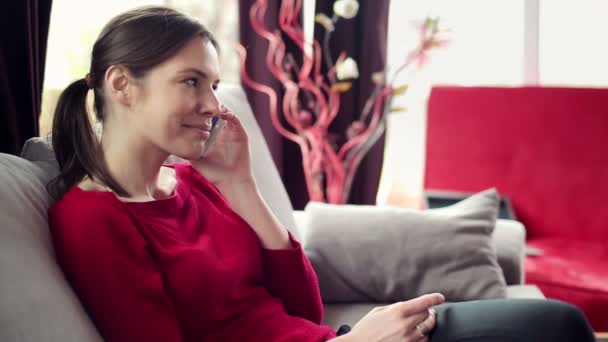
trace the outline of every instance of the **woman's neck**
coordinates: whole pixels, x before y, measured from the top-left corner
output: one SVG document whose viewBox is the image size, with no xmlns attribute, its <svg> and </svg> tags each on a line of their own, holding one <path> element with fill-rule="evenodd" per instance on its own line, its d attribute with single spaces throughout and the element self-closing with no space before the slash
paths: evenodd
<svg viewBox="0 0 608 342">
<path fill-rule="evenodd" d="M 130 194 L 132 199 L 139 198 L 156 198 L 169 196 L 173 189 L 167 189 L 167 182 L 164 178 L 165 174 L 161 172 L 162 165 L 168 156 L 166 152 L 160 150 L 151 144 L 134 139 L 134 135 L 122 132 L 120 127 L 107 127 L 106 125 L 101 138 L 101 147 L 103 151 L 106 164 L 110 173 L 119 184 Z"/>
</svg>

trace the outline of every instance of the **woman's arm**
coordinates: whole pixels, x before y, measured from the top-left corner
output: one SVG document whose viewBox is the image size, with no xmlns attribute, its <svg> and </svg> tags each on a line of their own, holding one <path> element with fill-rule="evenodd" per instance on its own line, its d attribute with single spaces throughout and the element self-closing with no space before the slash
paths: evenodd
<svg viewBox="0 0 608 342">
<path fill-rule="evenodd" d="M 228 202 L 233 210 L 245 220 L 258 237 L 264 250 L 263 256 L 264 275 L 267 289 L 276 297 L 280 298 L 288 313 L 317 323 L 321 322 L 323 309 L 316 275 L 298 242 L 291 238 L 287 229 L 283 227 L 264 201 L 256 184 L 251 165 L 251 155 L 247 134 L 239 119 L 229 110 L 218 115 L 227 122 L 204 159 L 190 160 L 193 168 L 216 186 Z"/>
<path fill-rule="evenodd" d="M 234 211 L 238 214 L 247 222 L 258 237 L 264 249 L 262 253 L 266 286 L 273 295 L 280 298 L 289 314 L 305 318 L 316 323 L 321 323 L 323 311 L 317 276 L 309 261 L 305 255 L 299 242 L 294 239 L 285 227 L 281 224 L 265 202 L 254 181 L 239 183 L 226 183 L 218 187 L 229 203 Z"/>
<path fill-rule="evenodd" d="M 225 183 L 218 185 L 218 189 L 230 204 L 231 208 L 248 223 L 257 235 L 265 249 L 282 249 L 294 247 L 290 240 L 288 230 L 283 226 L 272 212 L 266 203 L 261 194 L 254 179 L 252 179 L 236 183 Z"/>
<path fill-rule="evenodd" d="M 183 342 L 173 302 L 164 290 L 162 277 L 147 249 L 146 243 L 127 215 L 115 207 L 80 201 L 72 204 L 64 203 L 49 210 L 49 221 L 58 260 L 67 278 L 103 337 L 109 342 L 156 341 L 163 342 Z"/>
</svg>

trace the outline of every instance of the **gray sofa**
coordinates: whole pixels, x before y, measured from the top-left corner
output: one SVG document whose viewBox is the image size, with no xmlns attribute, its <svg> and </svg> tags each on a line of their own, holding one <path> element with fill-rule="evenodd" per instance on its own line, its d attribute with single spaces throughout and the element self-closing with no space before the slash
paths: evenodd
<svg viewBox="0 0 608 342">
<path fill-rule="evenodd" d="M 99 334 L 56 264 L 46 220 L 46 211 L 52 202 L 44 186 L 57 172 L 57 165 L 45 139 L 35 138 L 27 142 L 22 152 L 22 158 L 0 153 L 0 342 L 84 342 L 101 341 Z M 296 238 L 303 239 L 306 219 L 305 212 L 294 212 L 259 128 L 256 123 L 244 93 L 239 86 L 221 86 L 220 99 L 238 114 L 248 130 L 251 140 L 255 174 L 264 197 L 284 225 L 291 229 Z M 493 236 L 499 262 L 508 285 L 507 294 L 510 298 L 543 298 L 542 294 L 536 287 L 523 285 L 524 228 L 519 222 L 498 220 Z M 334 327 L 344 324 L 353 324 L 378 303 L 326 303 L 325 323 Z M 109 301 L 113 294 L 107 293 Z"/>
</svg>

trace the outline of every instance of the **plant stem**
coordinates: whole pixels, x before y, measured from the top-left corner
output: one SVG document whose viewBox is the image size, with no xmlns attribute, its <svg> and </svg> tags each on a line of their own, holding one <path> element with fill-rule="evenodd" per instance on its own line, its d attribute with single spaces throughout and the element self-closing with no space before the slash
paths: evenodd
<svg viewBox="0 0 608 342">
<path fill-rule="evenodd" d="M 323 46 L 324 50 L 323 49 L 325 63 L 327 68 L 327 70 L 331 70 L 334 66 L 330 52 L 330 43 L 331 33 L 334 31 L 325 30 L 323 42 Z M 331 19 L 332 21 L 332 25 L 334 25 L 334 28 L 339 18 L 335 13 L 334 13 Z"/>
</svg>

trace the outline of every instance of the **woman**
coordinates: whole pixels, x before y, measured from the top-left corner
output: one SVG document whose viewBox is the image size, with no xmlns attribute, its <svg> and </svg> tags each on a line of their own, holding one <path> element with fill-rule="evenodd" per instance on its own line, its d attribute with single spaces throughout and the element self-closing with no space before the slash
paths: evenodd
<svg viewBox="0 0 608 342">
<path fill-rule="evenodd" d="M 467 314 L 467 305 L 445 306 L 437 317 L 433 308 L 445 300 L 441 294 L 431 294 L 373 310 L 347 333 L 340 336 L 329 327 L 321 326 L 322 306 L 316 276 L 300 245 L 278 221 L 260 195 L 252 172 L 247 133 L 236 116 L 220 104 L 215 93 L 219 80 L 218 46 L 211 33 L 193 19 L 167 8 L 147 7 L 130 11 L 118 16 L 107 24 L 93 47 L 90 74 L 73 83 L 62 93 L 56 110 L 53 128 L 53 146 L 61 172 L 53 184 L 59 200 L 49 209 L 49 220 L 59 263 L 101 334 L 108 341 L 354 341 L 426 341 L 438 318 L 446 326 L 434 330 L 435 335 L 459 333 L 463 336 L 471 326 L 483 326 L 484 321 L 461 325 L 451 315 L 466 319 L 485 315 L 483 303 Z M 588 333 L 586 323 L 578 311 L 557 302 L 544 301 L 539 307 L 568 315 L 580 327 L 568 328 L 575 334 Z M 86 94 L 93 90 L 96 117 L 104 125 L 100 136 L 91 126 L 86 106 Z M 202 159 L 214 116 L 228 122 Z M 172 154 L 187 159 L 190 163 L 167 165 L 163 162 Z M 511 316 L 526 317 L 516 308 Z"/>
</svg>

